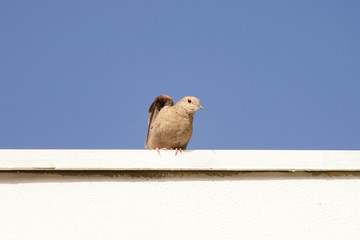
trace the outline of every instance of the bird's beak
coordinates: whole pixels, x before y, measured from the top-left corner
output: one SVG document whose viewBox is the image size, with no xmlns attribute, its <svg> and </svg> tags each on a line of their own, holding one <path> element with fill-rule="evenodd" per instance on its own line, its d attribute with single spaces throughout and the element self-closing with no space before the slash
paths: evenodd
<svg viewBox="0 0 360 240">
<path fill-rule="evenodd" d="M 200 105 L 198 105 L 198 108 L 202 110 L 204 110 L 204 108 Z"/>
</svg>

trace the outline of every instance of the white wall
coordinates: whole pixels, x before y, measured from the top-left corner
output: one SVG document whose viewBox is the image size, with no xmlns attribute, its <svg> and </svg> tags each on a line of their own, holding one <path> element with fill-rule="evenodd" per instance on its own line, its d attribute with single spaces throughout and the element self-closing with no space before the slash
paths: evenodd
<svg viewBox="0 0 360 240">
<path fill-rule="evenodd" d="M 78 170 L 77 171 L 5 172 L 0 172 L 0 221 L 1 239 L 360 239 L 360 171 L 314 172 L 299 172 L 209 171 L 200 172 L 178 171 L 174 172 L 164 171 L 117 171 L 89 172 Z M 9 156 L 0 151 L 0 167 L 8 167 Z M 173 159 L 161 158 L 165 161 L 178 161 Z M 64 161 L 70 156 L 65 154 Z M 22 157 L 25 159 L 32 154 Z"/>
</svg>

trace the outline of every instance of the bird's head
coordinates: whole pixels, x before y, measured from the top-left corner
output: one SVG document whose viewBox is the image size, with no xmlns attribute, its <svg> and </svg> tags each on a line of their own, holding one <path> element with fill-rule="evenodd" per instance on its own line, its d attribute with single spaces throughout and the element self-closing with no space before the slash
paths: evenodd
<svg viewBox="0 0 360 240">
<path fill-rule="evenodd" d="M 198 109 L 204 110 L 204 108 L 200 105 L 200 101 L 198 98 L 191 96 L 187 96 L 178 101 L 176 105 L 182 108 L 189 114 L 193 116 Z"/>
</svg>

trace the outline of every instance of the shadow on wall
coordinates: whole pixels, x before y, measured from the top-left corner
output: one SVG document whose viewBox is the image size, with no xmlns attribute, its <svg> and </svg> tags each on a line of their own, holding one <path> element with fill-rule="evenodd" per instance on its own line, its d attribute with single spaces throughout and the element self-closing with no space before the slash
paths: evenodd
<svg viewBox="0 0 360 240">
<path fill-rule="evenodd" d="M 331 179 L 339 180 L 360 179 L 360 172 L 343 171 L 339 172 L 321 171 L 323 172 L 290 172 L 286 171 L 268 172 L 240 171 L 242 172 L 222 171 L 85 171 L 6 171 L 0 172 L 0 184 L 38 183 L 57 182 L 157 182 L 180 181 L 245 181 L 288 180 Z"/>
</svg>

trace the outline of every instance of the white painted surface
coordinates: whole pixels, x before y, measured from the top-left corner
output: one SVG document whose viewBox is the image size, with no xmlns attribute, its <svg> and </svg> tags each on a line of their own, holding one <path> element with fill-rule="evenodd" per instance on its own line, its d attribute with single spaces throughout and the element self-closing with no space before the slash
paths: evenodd
<svg viewBox="0 0 360 240">
<path fill-rule="evenodd" d="M 308 173 L 252 172 L 227 172 L 213 173 L 209 171 L 200 173 L 186 172 L 163 173 L 147 171 L 143 172 L 121 172 L 117 171 L 97 173 L 87 173 L 80 171 L 65 173 L 54 171 L 43 172 L 26 172 L 20 173 L 0 172 L 0 223 L 1 239 L 223 239 L 360 239 L 360 175 L 358 171 L 346 172 L 312 172 Z M 49 162 L 53 159 L 41 159 Z M 264 157 L 263 162 L 269 160 Z"/>
<path fill-rule="evenodd" d="M 290 171 L 307 171 L 311 170 L 316 171 L 322 170 L 327 171 L 360 171 L 360 151 L 351 151 L 311 150 L 307 151 L 281 150 L 204 150 L 184 151 L 175 155 L 175 151 L 166 151 L 132 150 L 0 150 L 0 170 L 39 170 L 43 169 L 48 170 L 89 170 L 208 170 L 241 171 L 245 170 L 254 171 L 275 171 L 279 170 Z"/>
</svg>

